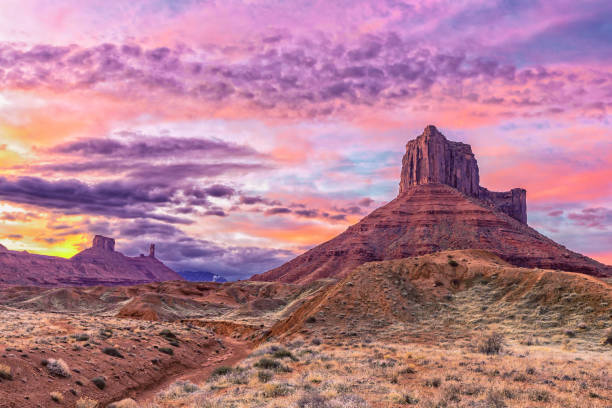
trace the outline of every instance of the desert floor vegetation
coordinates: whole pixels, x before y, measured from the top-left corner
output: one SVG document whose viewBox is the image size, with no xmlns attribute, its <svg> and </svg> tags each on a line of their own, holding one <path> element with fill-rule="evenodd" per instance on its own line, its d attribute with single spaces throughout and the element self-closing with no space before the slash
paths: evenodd
<svg viewBox="0 0 612 408">
<path fill-rule="evenodd" d="M 526 346 L 508 339 L 502 349 L 497 349 L 498 335 L 484 338 L 492 343 L 483 351 L 469 347 L 448 348 L 421 344 L 396 344 L 385 342 L 343 341 L 316 345 L 309 341 L 299 339 L 283 343 L 264 343 L 235 367 L 218 370 L 207 382 L 200 384 L 176 383 L 146 406 L 152 408 L 187 407 L 269 407 L 324 408 L 399 407 L 404 406 L 427 407 L 555 407 L 610 407 L 612 402 L 612 356 L 598 353 L 568 351 L 548 346 Z"/>
</svg>

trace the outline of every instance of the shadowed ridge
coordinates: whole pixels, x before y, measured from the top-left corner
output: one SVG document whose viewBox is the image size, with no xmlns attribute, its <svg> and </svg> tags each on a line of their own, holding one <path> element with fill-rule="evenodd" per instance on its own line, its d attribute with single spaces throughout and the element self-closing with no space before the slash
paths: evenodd
<svg viewBox="0 0 612 408">
<path fill-rule="evenodd" d="M 534 310 L 555 307 L 557 312 L 563 310 L 562 317 L 558 318 L 557 332 L 563 333 L 565 326 L 572 326 L 574 321 L 587 322 L 593 327 L 606 326 L 612 297 L 612 287 L 602 280 L 574 273 L 550 270 L 517 268 L 505 262 L 494 254 L 481 250 L 443 251 L 418 257 L 362 264 L 352 271 L 342 280 L 324 290 L 303 304 L 291 315 L 273 326 L 267 337 L 282 338 L 305 330 L 340 335 L 350 333 L 356 336 L 378 335 L 384 332 L 384 328 L 402 322 L 421 329 L 420 340 L 426 340 L 432 331 L 431 323 L 441 321 L 452 313 L 455 325 L 463 326 L 462 318 L 467 326 L 475 315 L 495 321 L 506 315 L 514 315 L 513 320 L 521 324 L 542 319 Z"/>
</svg>

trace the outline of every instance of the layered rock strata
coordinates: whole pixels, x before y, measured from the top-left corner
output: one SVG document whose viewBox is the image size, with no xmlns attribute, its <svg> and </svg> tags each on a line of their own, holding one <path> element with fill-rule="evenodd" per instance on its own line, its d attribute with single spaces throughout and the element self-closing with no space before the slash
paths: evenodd
<svg viewBox="0 0 612 408">
<path fill-rule="evenodd" d="M 250 278 L 254 280 L 304 283 L 323 278 L 342 278 L 357 266 L 366 262 L 404 258 L 446 250 L 473 249 L 486 249 L 516 266 L 546 268 L 585 273 L 596 276 L 612 276 L 612 268 L 568 249 L 537 232 L 526 224 L 526 192 L 522 189 L 514 189 L 507 192 L 492 192 L 479 186 L 478 167 L 469 145 L 449 141 L 430 125 L 422 135 L 408 143 L 404 158 L 399 195 L 389 203 L 377 209 L 341 234 L 279 267 Z"/>
</svg>

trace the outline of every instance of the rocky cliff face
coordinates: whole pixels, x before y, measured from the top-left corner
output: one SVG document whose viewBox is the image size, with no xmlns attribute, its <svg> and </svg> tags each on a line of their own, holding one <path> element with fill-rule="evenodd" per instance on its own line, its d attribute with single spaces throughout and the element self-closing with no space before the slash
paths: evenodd
<svg viewBox="0 0 612 408">
<path fill-rule="evenodd" d="M 403 158 L 399 194 L 403 194 L 414 186 L 425 184 L 445 184 L 453 187 L 465 195 L 478 198 L 494 209 L 505 213 L 523 223 L 527 224 L 526 201 L 526 191 L 522 189 L 513 189 L 507 192 L 492 192 L 479 185 L 479 172 L 478 165 L 470 145 L 458 142 L 450 141 L 433 126 L 429 125 L 425 128 L 423 133 L 415 139 L 408 142 L 406 146 L 406 152 Z"/>
<path fill-rule="evenodd" d="M 171 280 L 182 280 L 183 278 L 154 257 L 154 245 L 150 250 L 150 256 L 128 257 L 115 250 L 115 240 L 107 237 L 95 235 L 92 246 L 69 259 L 38 255 L 15 251 L 0 248 L 0 284 L 37 285 L 51 286 L 66 285 L 128 285 Z"/>
<path fill-rule="evenodd" d="M 96 235 L 93 240 L 93 243 L 92 248 L 99 249 L 105 251 L 114 252 L 115 246 L 115 240 L 112 238 L 105 237 L 100 235 Z"/>
<path fill-rule="evenodd" d="M 479 190 L 479 175 L 478 166 L 470 146 L 463 143 L 449 141 L 432 125 L 426 127 L 423 133 L 415 139 L 408 142 L 406 146 L 406 152 L 403 158 L 399 193 L 403 194 L 412 186 L 436 183 L 445 184 L 453 187 L 466 195 L 478 196 Z"/>
<path fill-rule="evenodd" d="M 393 201 L 377 209 L 341 234 L 279 267 L 250 278 L 254 280 L 302 283 L 330 277 L 342 278 L 357 266 L 367 262 L 405 258 L 445 250 L 486 249 L 517 266 L 557 269 L 599 276 L 612 276 L 612 268 L 580 254 L 571 251 L 540 234 L 526 224 L 526 192 L 522 189 L 514 189 L 507 192 L 492 192 L 478 185 L 478 167 L 469 145 L 449 141 L 431 125 L 416 139 L 408 143 L 403 163 L 400 193 Z"/>
</svg>

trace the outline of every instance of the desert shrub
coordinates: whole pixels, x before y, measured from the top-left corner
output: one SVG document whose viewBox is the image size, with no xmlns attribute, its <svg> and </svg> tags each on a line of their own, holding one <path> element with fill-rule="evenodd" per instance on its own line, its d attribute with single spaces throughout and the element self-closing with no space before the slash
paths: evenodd
<svg viewBox="0 0 612 408">
<path fill-rule="evenodd" d="M 139 405 L 133 399 L 129 398 L 116 402 L 112 403 L 107 406 L 107 408 L 139 408 Z"/>
<path fill-rule="evenodd" d="M 416 373 L 416 372 L 413 367 L 408 366 L 404 366 L 406 367 L 403 367 L 398 370 L 398 374 L 401 375 L 412 374 Z"/>
<path fill-rule="evenodd" d="M 281 368 L 281 364 L 277 361 L 267 358 L 261 358 L 259 361 L 254 364 L 254 366 L 259 368 L 271 370 L 277 370 Z"/>
<path fill-rule="evenodd" d="M 449 259 L 448 262 L 449 265 L 453 267 L 457 267 L 459 264 L 458 262 L 453 259 Z"/>
<path fill-rule="evenodd" d="M 565 335 L 568 337 L 572 338 L 576 337 L 576 333 L 572 330 L 571 329 L 567 329 L 566 331 L 565 329 Z"/>
<path fill-rule="evenodd" d="M 298 408 L 329 408 L 330 406 L 326 398 L 316 393 L 311 393 L 303 396 L 297 401 Z"/>
<path fill-rule="evenodd" d="M 492 408 L 505 408 L 508 406 L 507 405 L 504 400 L 504 393 L 497 391 L 493 390 L 489 390 L 487 394 L 486 402 L 487 406 L 491 407 Z"/>
<path fill-rule="evenodd" d="M 479 352 L 491 355 L 492 354 L 499 354 L 503 348 L 503 344 L 504 338 L 502 334 L 498 333 L 493 333 L 488 336 L 480 339 L 478 345 L 478 350 Z"/>
<path fill-rule="evenodd" d="M 102 351 L 103 353 L 108 355 L 111 356 L 119 358 L 124 358 L 124 357 L 116 348 L 112 347 L 105 347 Z"/>
<path fill-rule="evenodd" d="M 612 328 L 609 328 L 606 332 L 604 338 L 604 345 L 612 345 Z"/>
<path fill-rule="evenodd" d="M 0 379 L 12 380 L 12 376 L 11 367 L 9 366 L 4 364 L 0 364 Z"/>
<path fill-rule="evenodd" d="M 397 402 L 400 404 L 405 405 L 414 405 L 418 404 L 419 400 L 419 399 L 414 397 L 407 393 L 403 393 L 400 397 Z"/>
<path fill-rule="evenodd" d="M 101 390 L 103 390 L 106 386 L 106 381 L 104 377 L 100 376 L 96 377 L 91 380 L 94 385 Z"/>
<path fill-rule="evenodd" d="M 80 398 L 76 403 L 75 408 L 97 408 L 100 406 L 99 405 L 98 401 L 92 399 L 86 398 Z"/>
<path fill-rule="evenodd" d="M 258 378 L 260 382 L 265 383 L 269 382 L 273 377 L 273 372 L 268 370 L 261 370 L 259 371 L 258 372 Z"/>
<path fill-rule="evenodd" d="M 335 407 L 350 408 L 369 408 L 369 406 L 365 400 L 361 397 L 355 394 L 344 394 L 340 396 L 335 398 L 331 402 L 332 407 L 337 408 Z"/>
<path fill-rule="evenodd" d="M 174 352 L 173 349 L 166 347 L 160 347 L 159 350 L 161 352 L 169 355 L 173 355 Z"/>
<path fill-rule="evenodd" d="M 228 378 L 231 383 L 241 385 L 248 384 L 250 379 L 250 370 L 236 369 L 230 374 Z"/>
<path fill-rule="evenodd" d="M 171 331 L 168 329 L 162 329 L 164 330 L 160 331 L 159 335 L 167 339 L 175 339 L 177 338 L 175 334 Z"/>
<path fill-rule="evenodd" d="M 47 369 L 50 374 L 59 377 L 63 377 L 65 378 L 70 377 L 70 370 L 68 366 L 63 359 L 48 359 L 46 366 Z"/>
<path fill-rule="evenodd" d="M 214 369 L 211 375 L 212 377 L 216 377 L 223 376 L 230 374 L 233 370 L 232 367 L 226 366 L 222 366 L 215 369 Z"/>
<path fill-rule="evenodd" d="M 158 395 L 158 399 L 163 401 L 166 400 L 176 400 L 199 391 L 199 387 L 196 385 L 188 381 L 178 381 L 173 384 L 165 391 Z"/>
<path fill-rule="evenodd" d="M 112 329 L 106 328 L 101 328 L 99 331 L 99 336 L 105 339 L 107 339 L 113 336 L 113 332 Z"/>
<path fill-rule="evenodd" d="M 267 398 L 273 398 L 290 395 L 294 391 L 290 384 L 283 383 L 267 383 L 263 388 L 263 396 Z"/>
<path fill-rule="evenodd" d="M 550 400 L 550 394 L 548 391 L 539 389 L 533 389 L 529 390 L 528 395 L 529 400 L 536 402 L 549 402 Z"/>
<path fill-rule="evenodd" d="M 306 323 L 316 323 L 316 318 L 314 316 L 310 316 L 306 319 Z"/>
<path fill-rule="evenodd" d="M 315 338 L 312 340 L 312 344 L 315 345 L 319 345 L 321 344 L 321 340 L 319 338 Z"/>
<path fill-rule="evenodd" d="M 75 334 L 75 340 L 78 341 L 88 341 L 90 338 L 90 336 L 86 333 Z"/>
<path fill-rule="evenodd" d="M 521 373 L 522 374 L 518 374 L 512 379 L 516 382 L 527 382 L 528 380 L 527 376 Z"/>
<path fill-rule="evenodd" d="M 520 342 L 520 343 L 524 345 L 531 346 L 536 345 L 540 345 L 540 343 L 539 339 L 532 336 L 529 336 Z"/>
<path fill-rule="evenodd" d="M 276 351 L 271 355 L 275 358 L 285 358 L 287 357 L 293 360 L 293 361 L 297 361 L 298 359 L 288 350 L 284 349 L 280 349 Z"/>
<path fill-rule="evenodd" d="M 55 391 L 53 392 L 51 392 L 50 395 L 51 398 L 54 402 L 59 403 L 63 402 L 63 400 L 64 398 L 62 393 Z"/>
<path fill-rule="evenodd" d="M 454 384 L 445 387 L 443 392 L 444 400 L 447 401 L 458 403 L 461 399 L 460 394 L 461 396 L 461 388 L 458 386 Z"/>
<path fill-rule="evenodd" d="M 425 381 L 425 385 L 428 387 L 438 388 L 441 384 L 441 382 L 442 382 L 440 378 L 431 378 L 433 379 L 428 379 Z"/>
</svg>

